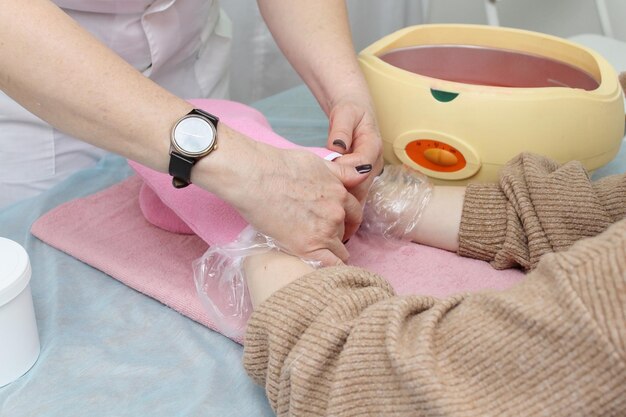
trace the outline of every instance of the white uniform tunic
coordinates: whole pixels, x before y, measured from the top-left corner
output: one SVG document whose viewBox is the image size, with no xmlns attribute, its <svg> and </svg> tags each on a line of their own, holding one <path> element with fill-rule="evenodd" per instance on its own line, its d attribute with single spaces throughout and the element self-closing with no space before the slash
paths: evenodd
<svg viewBox="0 0 626 417">
<path fill-rule="evenodd" d="M 217 0 L 53 0 L 56 4 L 94 35 L 137 69 L 181 98 L 196 98 L 205 97 L 226 98 L 228 89 L 228 71 L 231 29 L 229 20 L 221 11 Z M 35 195 L 61 181 L 72 173 L 95 163 L 106 152 L 62 133 L 33 115 L 0 91 L 0 207 L 23 198 Z M 67 87 L 71 88 L 71 80 L 67 79 Z"/>
</svg>

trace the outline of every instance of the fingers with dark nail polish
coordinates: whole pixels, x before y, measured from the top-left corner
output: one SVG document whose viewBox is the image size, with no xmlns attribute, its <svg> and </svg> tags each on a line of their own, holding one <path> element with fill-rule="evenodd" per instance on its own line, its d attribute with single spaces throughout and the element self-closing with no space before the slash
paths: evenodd
<svg viewBox="0 0 626 417">
<path fill-rule="evenodd" d="M 333 141 L 333 145 L 336 146 L 337 146 L 345 150 L 347 150 L 347 146 L 345 142 L 344 141 L 340 139 L 337 139 Z"/>
<path fill-rule="evenodd" d="M 364 174 L 369 173 L 372 169 L 372 165 L 370 164 L 364 164 L 356 167 L 355 166 L 356 171 L 360 174 Z"/>
</svg>

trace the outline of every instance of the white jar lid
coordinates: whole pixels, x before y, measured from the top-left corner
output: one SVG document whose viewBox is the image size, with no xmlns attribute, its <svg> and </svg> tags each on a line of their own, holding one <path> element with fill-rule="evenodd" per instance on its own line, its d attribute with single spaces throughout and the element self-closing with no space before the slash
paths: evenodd
<svg viewBox="0 0 626 417">
<path fill-rule="evenodd" d="M 8 303 L 21 293 L 28 284 L 31 276 L 31 269 L 28 254 L 22 246 L 11 240 L 0 237 L 0 307 Z"/>
</svg>

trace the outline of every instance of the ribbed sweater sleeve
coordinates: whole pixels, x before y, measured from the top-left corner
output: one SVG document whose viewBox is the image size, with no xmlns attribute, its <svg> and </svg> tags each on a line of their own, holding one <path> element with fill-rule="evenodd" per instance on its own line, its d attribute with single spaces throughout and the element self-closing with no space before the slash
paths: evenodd
<svg viewBox="0 0 626 417">
<path fill-rule="evenodd" d="M 524 281 L 508 291 L 460 295 L 441 300 L 419 296 L 397 297 L 384 279 L 372 273 L 352 267 L 337 267 L 318 270 L 290 284 L 273 295 L 255 311 L 249 323 L 245 342 L 244 363 L 249 374 L 265 388 L 271 404 L 278 416 L 618 416 L 626 414 L 626 225 L 625 219 L 597 237 L 579 242 L 567 251 L 546 255 Z"/>
<path fill-rule="evenodd" d="M 497 269 L 519 266 L 525 269 L 534 269 L 542 255 L 551 252 L 563 251 L 582 238 L 594 236 L 605 230 L 610 225 L 626 216 L 626 175 L 608 177 L 593 183 L 584 168 L 579 162 L 570 162 L 563 165 L 541 156 L 525 153 L 510 161 L 502 170 L 499 184 L 470 184 L 466 191 L 459 236 L 459 254 L 488 261 Z"/>
</svg>

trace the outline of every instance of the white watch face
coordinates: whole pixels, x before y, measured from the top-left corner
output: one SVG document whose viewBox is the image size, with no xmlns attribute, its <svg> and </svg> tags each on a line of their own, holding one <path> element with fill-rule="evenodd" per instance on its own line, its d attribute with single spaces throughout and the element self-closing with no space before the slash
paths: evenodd
<svg viewBox="0 0 626 417">
<path fill-rule="evenodd" d="M 199 117 L 190 116 L 183 119 L 175 126 L 173 134 L 173 139 L 175 146 L 178 150 L 191 155 L 201 154 L 212 148 L 215 142 L 216 134 L 214 126 L 209 122 Z"/>
</svg>

